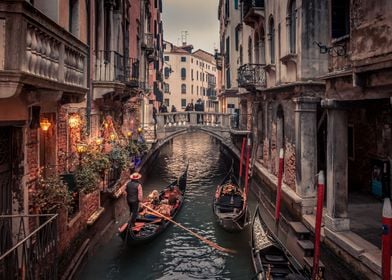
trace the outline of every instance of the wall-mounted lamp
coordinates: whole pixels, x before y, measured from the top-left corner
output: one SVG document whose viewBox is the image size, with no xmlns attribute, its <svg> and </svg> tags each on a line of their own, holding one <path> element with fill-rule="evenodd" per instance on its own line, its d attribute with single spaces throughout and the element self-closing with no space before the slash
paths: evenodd
<svg viewBox="0 0 392 280">
<path fill-rule="evenodd" d="M 98 137 L 95 141 L 97 145 L 101 145 L 103 143 L 103 139 L 99 137 L 99 139 Z"/>
<path fill-rule="evenodd" d="M 327 46 L 322 44 L 323 43 L 315 41 L 312 43 L 316 45 L 320 48 L 319 49 L 320 54 L 327 54 L 334 57 L 339 56 L 345 56 L 347 52 L 346 51 L 346 47 L 344 44 L 340 44 L 330 47 Z"/>
<path fill-rule="evenodd" d="M 40 127 L 44 132 L 48 131 L 49 127 L 50 129 L 51 124 L 48 119 L 49 118 L 42 118 L 40 121 Z"/>
<path fill-rule="evenodd" d="M 80 116 L 76 114 L 71 114 L 73 115 L 70 115 L 68 120 L 68 124 L 70 128 L 78 128 L 80 126 L 81 122 Z"/>
</svg>

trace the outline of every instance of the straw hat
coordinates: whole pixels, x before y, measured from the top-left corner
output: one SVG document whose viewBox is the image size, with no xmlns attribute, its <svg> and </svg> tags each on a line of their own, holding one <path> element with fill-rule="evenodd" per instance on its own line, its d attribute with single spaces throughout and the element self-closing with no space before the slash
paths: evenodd
<svg viewBox="0 0 392 280">
<path fill-rule="evenodd" d="M 142 176 L 140 173 L 136 172 L 130 175 L 130 179 L 135 180 L 139 180 Z"/>
</svg>

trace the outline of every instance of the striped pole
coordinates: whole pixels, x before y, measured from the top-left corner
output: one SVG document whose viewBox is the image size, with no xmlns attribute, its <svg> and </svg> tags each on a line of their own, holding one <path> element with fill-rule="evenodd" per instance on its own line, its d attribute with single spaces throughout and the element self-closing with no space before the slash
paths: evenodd
<svg viewBox="0 0 392 280">
<path fill-rule="evenodd" d="M 391 202 L 389 198 L 385 198 L 384 201 L 382 215 L 383 215 L 382 220 L 382 275 L 382 279 L 385 280 L 390 279 L 391 265 L 390 263 L 391 259 L 391 250 L 392 232 L 391 228 L 392 224 L 392 211 Z"/>
<path fill-rule="evenodd" d="M 239 178 L 239 183 L 240 187 L 242 185 L 242 181 L 241 179 L 242 175 L 243 163 L 244 153 L 245 151 L 246 137 L 244 137 L 242 143 L 241 154 L 240 161 Z"/>
<path fill-rule="evenodd" d="M 312 279 L 318 279 L 319 262 L 320 256 L 320 245 L 321 231 L 322 215 L 323 209 L 324 195 L 325 181 L 324 172 L 320 171 L 318 178 L 317 197 L 317 208 L 316 212 L 315 231 L 315 236 L 314 253 L 313 264 Z"/>
<path fill-rule="evenodd" d="M 278 222 L 280 217 L 281 193 L 282 180 L 284 164 L 284 152 L 282 148 L 281 147 L 279 154 L 279 161 L 278 180 L 277 191 L 276 200 L 275 217 L 275 221 Z"/>
<path fill-rule="evenodd" d="M 248 138 L 247 149 L 246 165 L 245 174 L 245 199 L 247 199 L 248 190 L 249 172 L 250 160 L 251 142 L 250 138 Z"/>
</svg>

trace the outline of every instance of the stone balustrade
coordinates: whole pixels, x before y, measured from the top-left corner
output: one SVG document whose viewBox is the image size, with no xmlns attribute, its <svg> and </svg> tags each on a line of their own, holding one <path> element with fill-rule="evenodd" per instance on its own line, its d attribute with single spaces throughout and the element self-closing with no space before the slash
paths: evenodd
<svg viewBox="0 0 392 280">
<path fill-rule="evenodd" d="M 157 114 L 157 129 L 163 129 L 171 127 L 199 126 L 214 127 L 221 128 L 230 129 L 230 118 L 231 114 L 212 112 L 196 112 L 192 111 L 190 112 L 183 112 L 161 113 Z"/>
<path fill-rule="evenodd" d="M 87 87 L 87 67 L 88 47 L 70 33 L 25 1 L 13 1 L 8 3 L 8 6 L 0 2 L 0 17 L 5 19 L 5 24 L 0 27 L 7 31 L 4 33 L 7 44 L 7 48 L 0 46 L 0 52 L 4 57 L 4 61 L 0 68 L 0 76 L 11 77 L 13 83 L 26 84 L 40 84 L 41 88 L 56 89 L 70 92 L 74 91 L 85 94 Z M 15 87 L 7 86 L 8 93 L 2 92 L 1 97 L 9 97 L 17 93 Z M 19 80 L 15 80 L 17 76 Z"/>
</svg>

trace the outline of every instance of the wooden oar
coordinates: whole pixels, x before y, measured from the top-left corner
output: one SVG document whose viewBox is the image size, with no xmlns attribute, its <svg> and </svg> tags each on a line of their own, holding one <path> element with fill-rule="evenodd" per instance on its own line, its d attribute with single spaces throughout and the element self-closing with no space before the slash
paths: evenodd
<svg viewBox="0 0 392 280">
<path fill-rule="evenodd" d="M 208 245 L 218 250 L 223 252 L 232 254 L 237 253 L 235 252 L 237 251 L 225 248 L 224 248 L 213 242 L 209 240 L 194 232 L 177 222 L 176 222 L 170 218 L 158 212 L 146 205 L 142 203 L 143 206 L 156 215 L 174 224 L 183 229 L 192 235 L 196 237 Z"/>
</svg>

